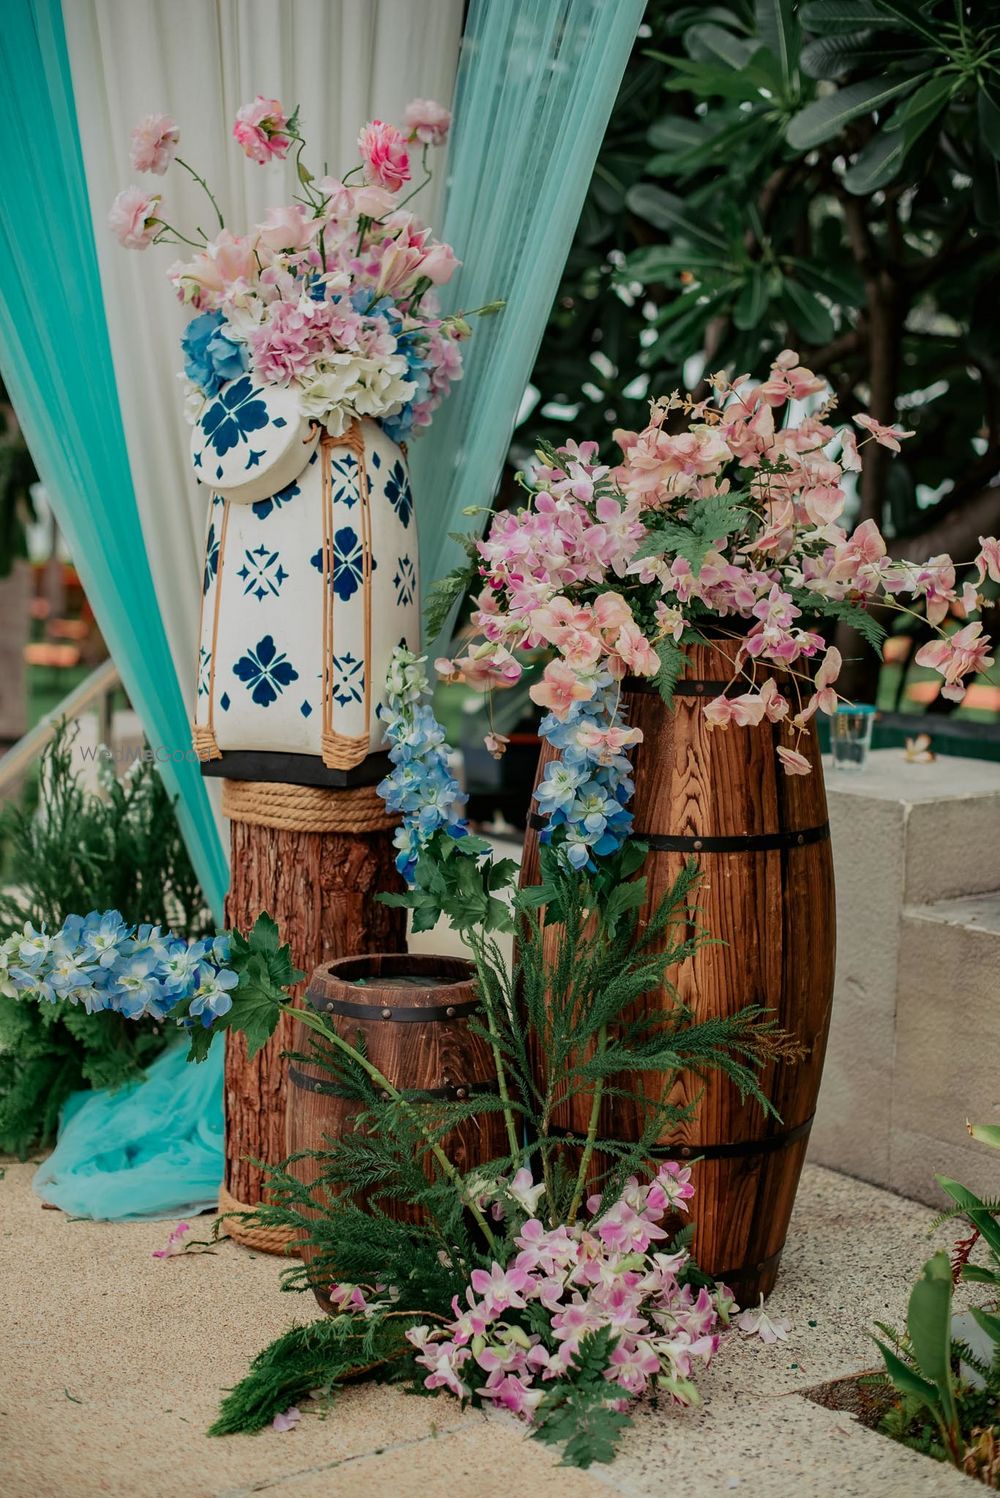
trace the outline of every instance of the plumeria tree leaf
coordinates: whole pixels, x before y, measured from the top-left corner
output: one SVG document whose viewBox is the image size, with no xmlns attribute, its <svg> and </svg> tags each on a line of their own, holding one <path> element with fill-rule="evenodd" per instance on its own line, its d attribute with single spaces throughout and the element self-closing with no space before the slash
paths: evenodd
<svg viewBox="0 0 1000 1498">
<path fill-rule="evenodd" d="M 904 79 L 893 82 L 880 78 L 849 85 L 817 100 L 795 115 L 789 124 L 786 133 L 789 144 L 797 150 L 806 151 L 823 144 L 837 135 L 853 120 L 880 108 L 890 101 L 911 91 L 915 85 L 915 79 Z"/>
</svg>

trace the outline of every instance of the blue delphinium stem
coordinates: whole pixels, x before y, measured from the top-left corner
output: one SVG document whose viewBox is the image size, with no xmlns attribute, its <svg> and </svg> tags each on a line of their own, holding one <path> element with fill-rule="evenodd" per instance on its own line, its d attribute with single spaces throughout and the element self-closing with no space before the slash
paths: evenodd
<svg viewBox="0 0 1000 1498">
<path fill-rule="evenodd" d="M 52 935 L 29 926 L 0 944 L 0 990 L 10 996 L 53 1003 L 63 999 L 84 1008 L 87 1012 L 114 1011 L 130 1019 L 152 1018 L 161 1022 L 181 1000 L 190 999 L 189 1014 L 206 1026 L 230 1009 L 238 975 L 228 968 L 229 938 L 225 935 L 190 941 L 151 925 L 128 926 L 117 911 L 68 916 L 60 930 Z"/>
<path fill-rule="evenodd" d="M 403 821 L 393 837 L 397 851 L 396 866 L 406 881 L 411 884 L 420 852 L 440 828 L 456 839 L 466 836 L 469 827 L 463 813 L 467 799 L 450 770 L 444 729 L 436 719 L 429 701 L 430 690 L 423 659 L 400 646 L 394 651 L 387 677 L 388 700 L 379 710 L 393 768 L 377 788 L 389 811 L 402 814 Z"/>
</svg>

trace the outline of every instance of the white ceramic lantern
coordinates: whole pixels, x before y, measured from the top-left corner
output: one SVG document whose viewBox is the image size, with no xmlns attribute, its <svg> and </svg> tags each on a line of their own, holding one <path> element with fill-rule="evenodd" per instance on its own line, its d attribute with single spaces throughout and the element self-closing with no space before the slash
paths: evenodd
<svg viewBox="0 0 1000 1498">
<path fill-rule="evenodd" d="M 356 422 L 339 438 L 322 435 L 301 416 L 293 392 L 242 377 L 228 383 L 206 407 L 193 430 L 192 459 L 197 476 L 210 490 L 193 744 L 207 771 L 237 778 L 342 785 L 368 778 L 363 763 L 383 746 L 378 713 L 391 651 L 400 641 L 417 651 L 420 639 L 417 533 L 405 453 L 371 420 Z"/>
</svg>

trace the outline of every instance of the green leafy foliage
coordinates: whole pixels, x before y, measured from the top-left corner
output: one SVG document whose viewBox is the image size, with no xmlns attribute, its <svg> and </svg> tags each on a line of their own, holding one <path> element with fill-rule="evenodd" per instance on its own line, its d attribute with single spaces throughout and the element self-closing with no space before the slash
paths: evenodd
<svg viewBox="0 0 1000 1498">
<path fill-rule="evenodd" d="M 557 1381 L 546 1395 L 537 1410 L 534 1434 L 542 1443 L 562 1445 L 562 1465 L 587 1467 L 594 1463 L 608 1463 L 613 1459 L 618 1442 L 629 1421 L 627 1416 L 612 1407 L 613 1390 L 604 1376 L 616 1340 L 609 1326 L 583 1336 L 573 1362 L 572 1381 Z"/>
<path fill-rule="evenodd" d="M 1000 1290 L 1000 1201 L 986 1202 L 952 1179 L 937 1176 L 938 1183 L 956 1205 L 939 1217 L 934 1226 L 961 1215 L 973 1230 L 971 1236 L 958 1242 L 952 1261 L 942 1250 L 927 1262 L 910 1295 L 905 1336 L 879 1324 L 890 1343 L 876 1338 L 885 1363 L 887 1377 L 899 1398 L 881 1427 L 889 1434 L 996 1487 L 1000 1471 L 996 1458 L 1000 1445 L 1000 1317 L 991 1309 L 973 1307 L 970 1314 L 994 1350 L 985 1356 L 954 1335 L 952 1289 L 954 1281 L 991 1285 L 994 1295 Z M 993 1126 L 974 1126 L 969 1131 L 982 1142 L 1000 1149 L 1000 1132 Z M 984 1246 L 990 1265 L 971 1261 L 977 1245 Z"/>
<path fill-rule="evenodd" d="M 54 932 L 68 915 L 117 908 L 129 924 L 152 922 L 192 938 L 210 930 L 211 920 L 179 830 L 172 801 L 153 763 L 140 762 L 121 780 L 106 775 L 100 795 L 81 787 L 74 764 L 75 732 L 64 728 L 41 757 L 39 807 L 8 805 L 0 815 L 0 838 L 6 847 L 9 885 L 0 895 L 0 937 L 21 929 L 26 921 Z M 0 1150 L 21 1155 L 54 1137 L 60 1109 L 71 1092 L 89 1087 L 113 1087 L 139 1078 L 167 1041 L 165 1028 L 150 1021 L 137 1023 L 112 1012 L 88 1016 L 67 1002 L 31 1004 L 0 996 Z"/>
<path fill-rule="evenodd" d="M 253 1432 L 271 1423 L 275 1416 L 320 1390 L 331 1396 L 340 1382 L 353 1374 L 370 1369 L 373 1364 L 385 1366 L 409 1350 L 405 1338 L 406 1327 L 414 1324 L 413 1318 L 377 1319 L 363 1332 L 352 1318 L 337 1317 L 293 1327 L 255 1357 L 249 1376 L 225 1397 L 218 1417 L 207 1433 L 216 1436 Z"/>
<path fill-rule="evenodd" d="M 509 859 L 494 863 L 489 857 L 490 843 L 472 835 L 457 840 L 441 829 L 435 832 L 425 853 L 418 861 L 412 888 L 397 894 L 381 894 L 377 897 L 383 904 L 411 909 L 413 913 L 412 929 L 416 932 L 432 930 L 442 916 L 447 916 L 455 929 L 461 932 L 477 927 L 487 932 L 512 930 L 509 908 L 496 892 L 502 890 L 516 872 L 517 865 Z"/>
<path fill-rule="evenodd" d="M 207 1056 L 215 1035 L 226 1030 L 236 1030 L 244 1035 L 248 1056 L 251 1060 L 273 1035 L 281 1015 L 281 1005 L 287 1001 L 287 990 L 304 976 L 292 963 L 289 945 L 281 945 L 277 924 L 265 913 L 261 913 L 247 937 L 235 931 L 231 936 L 230 968 L 237 973 L 238 983 L 232 994 L 232 1007 L 208 1028 L 196 1023 L 191 1027 L 189 1060 L 202 1061 Z M 170 1019 L 184 1021 L 193 998 L 188 997 L 170 1011 Z"/>
</svg>

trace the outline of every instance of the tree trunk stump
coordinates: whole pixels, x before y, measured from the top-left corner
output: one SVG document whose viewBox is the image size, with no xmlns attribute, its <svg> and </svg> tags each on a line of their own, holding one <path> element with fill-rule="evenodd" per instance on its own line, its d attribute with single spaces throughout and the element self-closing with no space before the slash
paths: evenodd
<svg viewBox="0 0 1000 1498">
<path fill-rule="evenodd" d="M 376 894 L 404 889 L 395 867 L 391 828 L 362 832 L 315 832 L 271 827 L 234 819 L 231 823 L 232 878 L 225 911 L 227 928 L 246 932 L 265 910 L 277 923 L 282 941 L 289 943 L 294 963 L 306 976 L 293 992 L 298 999 L 316 966 L 348 955 L 406 950 L 406 911 L 385 906 L 375 898 Z M 284 1015 L 273 1038 L 249 1061 L 243 1036 L 227 1033 L 225 1068 L 225 1186 L 231 1197 L 250 1208 L 263 1198 L 264 1172 L 247 1157 L 273 1165 L 286 1158 L 285 1133 L 287 1064 L 282 1055 L 292 1042 L 293 1022 Z"/>
</svg>

